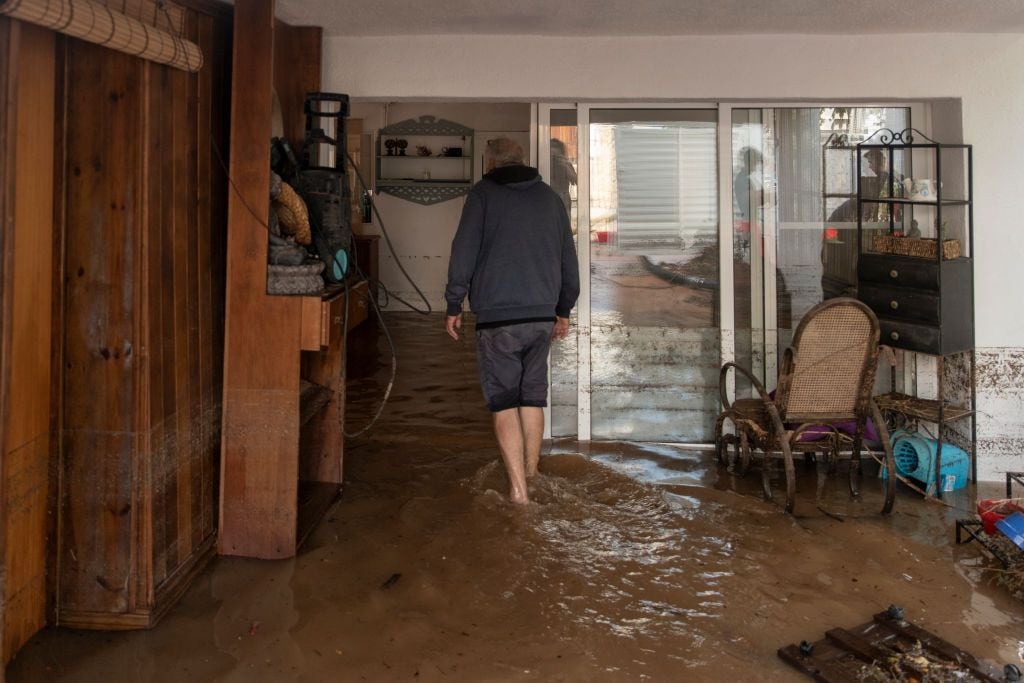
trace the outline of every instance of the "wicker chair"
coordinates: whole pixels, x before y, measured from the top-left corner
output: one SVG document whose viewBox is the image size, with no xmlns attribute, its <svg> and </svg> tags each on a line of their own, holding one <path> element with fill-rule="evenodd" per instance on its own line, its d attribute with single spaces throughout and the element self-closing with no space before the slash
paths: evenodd
<svg viewBox="0 0 1024 683">
<path fill-rule="evenodd" d="M 722 366 L 719 383 L 723 410 L 716 422 L 715 435 L 718 460 L 724 463 L 729 445 L 735 448 L 734 464 L 741 473 L 751 461 L 751 450 L 762 453 L 762 479 L 765 497 L 771 498 L 770 474 L 774 458 L 780 455 L 784 461 L 787 493 L 785 510 L 792 514 L 795 503 L 796 477 L 793 456 L 794 452 L 810 453 L 825 450 L 837 458 L 841 444 L 852 442 L 850 477 L 851 493 L 857 495 L 860 470 L 860 453 L 867 419 L 872 418 L 884 450 L 887 473 L 882 514 L 890 513 L 894 502 L 896 475 L 892 449 L 886 426 L 872 396 L 879 350 L 879 323 L 871 310 L 857 300 L 846 298 L 834 298 L 817 305 L 804 316 L 796 330 L 791 347 L 785 352 L 774 399 L 750 372 L 731 362 Z M 728 402 L 727 389 L 728 371 L 733 368 L 748 379 L 760 397 Z M 800 438 L 809 428 L 825 426 L 823 438 L 806 442 Z M 843 435 L 835 425 L 851 421 L 857 425 L 852 439 Z M 724 434 L 724 424 L 728 419 L 735 427 L 735 434 Z"/>
</svg>

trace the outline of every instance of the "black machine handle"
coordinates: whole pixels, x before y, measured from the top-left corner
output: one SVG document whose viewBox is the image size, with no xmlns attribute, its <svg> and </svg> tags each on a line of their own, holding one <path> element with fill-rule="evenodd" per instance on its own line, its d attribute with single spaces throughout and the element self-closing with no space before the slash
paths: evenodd
<svg viewBox="0 0 1024 683">
<path fill-rule="evenodd" d="M 304 105 L 304 112 L 307 116 L 312 116 L 330 118 L 344 118 L 348 116 L 349 112 L 349 99 L 348 94 L 317 92 L 311 92 L 306 94 Z M 337 111 L 323 111 L 316 107 L 317 104 L 323 102 L 334 102 L 341 103 Z"/>
</svg>

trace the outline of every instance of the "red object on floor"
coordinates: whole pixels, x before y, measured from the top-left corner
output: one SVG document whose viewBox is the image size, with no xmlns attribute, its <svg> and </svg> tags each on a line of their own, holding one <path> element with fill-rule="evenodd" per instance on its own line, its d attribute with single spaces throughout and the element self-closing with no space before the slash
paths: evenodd
<svg viewBox="0 0 1024 683">
<path fill-rule="evenodd" d="M 594 242 L 599 243 L 608 243 L 609 239 L 609 231 L 594 231 Z"/>
<path fill-rule="evenodd" d="M 983 499 L 978 501 L 977 506 L 978 513 L 983 523 L 984 532 L 990 535 L 995 534 L 997 530 L 995 525 L 999 521 L 1016 512 L 1024 512 L 1024 508 L 1014 503 L 988 499 Z"/>
</svg>

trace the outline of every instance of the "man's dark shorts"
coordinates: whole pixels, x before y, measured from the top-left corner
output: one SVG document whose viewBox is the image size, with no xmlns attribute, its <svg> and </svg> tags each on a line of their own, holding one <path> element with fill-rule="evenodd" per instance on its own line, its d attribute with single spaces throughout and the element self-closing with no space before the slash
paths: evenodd
<svg viewBox="0 0 1024 683">
<path fill-rule="evenodd" d="M 547 360 L 554 322 L 526 322 L 476 331 L 478 356 L 481 384 L 488 408 L 492 413 L 522 406 L 544 408 L 547 404 Z"/>
</svg>

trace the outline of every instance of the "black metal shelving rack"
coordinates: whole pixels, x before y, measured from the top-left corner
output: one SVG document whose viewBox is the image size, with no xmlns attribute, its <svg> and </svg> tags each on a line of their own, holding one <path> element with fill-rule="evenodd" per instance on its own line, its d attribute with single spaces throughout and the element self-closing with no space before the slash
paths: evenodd
<svg viewBox="0 0 1024 683">
<path fill-rule="evenodd" d="M 973 482 L 977 479 L 976 361 L 974 348 L 975 308 L 973 302 L 974 221 L 973 216 L 973 153 L 971 145 L 959 143 L 939 143 L 911 127 L 898 132 L 883 127 L 857 146 L 857 195 L 859 208 L 857 215 L 858 289 L 862 281 L 864 249 L 863 204 L 889 205 L 888 218 L 890 236 L 896 233 L 896 206 L 919 206 L 934 207 L 936 215 L 936 254 L 937 290 L 939 297 L 948 296 L 943 280 L 951 280 L 951 261 L 944 260 L 943 243 L 945 238 L 942 212 L 944 207 L 965 207 L 966 214 L 967 267 L 958 270 L 969 274 L 969 305 L 968 328 L 957 334 L 943 333 L 958 322 L 942 319 L 941 310 L 937 326 L 937 343 L 919 344 L 903 338 L 895 331 L 886 339 L 884 316 L 890 312 L 876 310 L 883 323 L 882 343 L 900 349 L 937 356 L 938 398 L 934 401 L 915 398 L 911 409 L 906 409 L 908 396 L 892 393 L 878 399 L 879 407 L 903 413 L 905 417 L 937 422 L 938 427 L 935 464 L 935 495 L 942 498 L 941 465 L 942 461 L 943 429 L 947 421 L 947 411 L 954 419 L 971 418 L 970 476 Z M 896 152 L 904 153 L 912 160 L 914 150 L 931 151 L 935 165 L 936 197 L 934 201 L 920 201 L 902 197 L 902 186 L 897 193 L 894 159 Z M 944 394 L 945 356 L 968 351 L 970 359 L 970 406 L 966 408 L 947 404 Z M 946 150 L 962 150 L 966 157 L 965 199 L 947 199 L 942 196 L 942 152 Z M 862 164 L 865 152 L 878 149 L 886 157 L 888 173 L 888 198 L 864 197 Z M 907 263 L 923 260 L 905 257 Z M 895 367 L 891 385 L 895 390 Z M 897 270 L 890 271 L 895 281 Z"/>
</svg>

